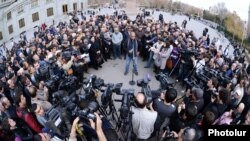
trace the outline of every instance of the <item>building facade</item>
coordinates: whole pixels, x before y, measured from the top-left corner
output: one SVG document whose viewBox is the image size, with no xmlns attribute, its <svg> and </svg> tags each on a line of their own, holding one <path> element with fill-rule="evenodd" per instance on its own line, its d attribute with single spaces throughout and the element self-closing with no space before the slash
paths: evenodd
<svg viewBox="0 0 250 141">
<path fill-rule="evenodd" d="M 13 0 L 1 0 L 0 3 L 0 44 L 2 43 L 10 40 L 10 38 L 19 36 L 21 32 L 30 30 L 31 29 L 36 26 L 40 26 L 42 23 L 51 24 L 53 20 L 62 19 L 62 18 L 67 16 L 67 13 L 71 12 L 75 10 L 79 11 L 83 11 L 87 9 L 88 8 L 88 4 L 87 0 L 17 0 L 19 1 Z"/>
</svg>

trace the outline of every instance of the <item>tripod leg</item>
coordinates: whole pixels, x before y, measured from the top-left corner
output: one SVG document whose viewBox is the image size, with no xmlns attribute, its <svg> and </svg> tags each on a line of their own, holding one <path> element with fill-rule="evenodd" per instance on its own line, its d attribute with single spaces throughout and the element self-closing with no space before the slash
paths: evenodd
<svg viewBox="0 0 250 141">
<path fill-rule="evenodd" d="M 170 77 L 174 71 L 179 63 L 180 59 L 180 57 L 171 71 L 169 75 Z"/>
</svg>

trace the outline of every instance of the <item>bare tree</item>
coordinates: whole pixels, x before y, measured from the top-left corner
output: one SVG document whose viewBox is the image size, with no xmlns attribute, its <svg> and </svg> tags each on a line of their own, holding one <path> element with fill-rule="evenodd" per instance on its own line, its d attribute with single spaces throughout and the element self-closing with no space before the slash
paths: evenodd
<svg viewBox="0 0 250 141">
<path fill-rule="evenodd" d="M 220 24 L 222 25 L 223 20 L 226 18 L 228 10 L 227 9 L 224 2 L 220 2 L 222 3 L 218 3 L 218 4 L 214 6 L 214 8 L 218 15 L 220 20 Z"/>
</svg>

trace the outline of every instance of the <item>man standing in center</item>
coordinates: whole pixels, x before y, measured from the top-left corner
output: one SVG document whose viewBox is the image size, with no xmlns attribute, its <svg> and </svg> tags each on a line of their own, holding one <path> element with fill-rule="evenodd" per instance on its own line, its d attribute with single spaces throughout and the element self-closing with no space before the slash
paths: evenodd
<svg viewBox="0 0 250 141">
<path fill-rule="evenodd" d="M 135 32 L 131 32 L 130 37 L 125 43 L 126 58 L 126 62 L 125 71 L 124 75 L 127 75 L 129 71 L 129 66 L 131 61 L 133 61 L 133 69 L 135 70 L 133 70 L 136 75 L 138 75 L 138 62 L 139 48 L 139 44 L 138 46 L 139 42 L 134 38 L 136 37 Z"/>
</svg>

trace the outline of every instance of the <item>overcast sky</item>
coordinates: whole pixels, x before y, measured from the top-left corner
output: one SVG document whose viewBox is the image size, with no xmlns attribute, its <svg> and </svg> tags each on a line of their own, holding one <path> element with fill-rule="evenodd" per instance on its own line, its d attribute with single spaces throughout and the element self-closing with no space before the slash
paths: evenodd
<svg viewBox="0 0 250 141">
<path fill-rule="evenodd" d="M 220 2 L 224 2 L 226 7 L 231 11 L 236 11 L 237 14 L 245 21 L 249 20 L 248 19 L 248 11 L 250 3 L 250 0 L 173 0 L 176 1 L 181 1 L 181 2 L 189 4 L 203 9 L 209 9 L 209 7 L 215 5 Z"/>
</svg>

